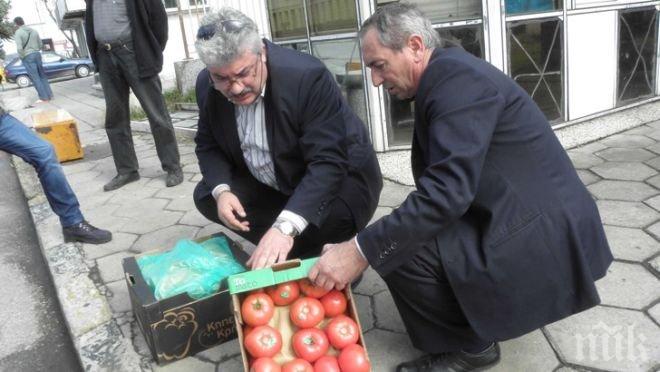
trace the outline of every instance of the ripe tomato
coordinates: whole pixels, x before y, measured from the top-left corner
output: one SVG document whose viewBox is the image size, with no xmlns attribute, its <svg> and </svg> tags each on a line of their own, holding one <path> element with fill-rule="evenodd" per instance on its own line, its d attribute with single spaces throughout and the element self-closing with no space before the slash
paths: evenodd
<svg viewBox="0 0 660 372">
<path fill-rule="evenodd" d="M 342 350 L 338 358 L 338 363 L 340 368 L 342 372 L 369 372 L 371 368 L 370 363 L 367 358 L 364 349 L 360 345 L 354 344 L 346 347 Z"/>
<path fill-rule="evenodd" d="M 314 372 L 312 365 L 304 359 L 297 358 L 284 364 L 282 367 L 282 372 Z"/>
<path fill-rule="evenodd" d="M 243 337 L 245 338 L 254 328 L 254 327 L 247 325 L 245 325 L 243 329 Z"/>
<path fill-rule="evenodd" d="M 316 298 L 320 298 L 330 291 L 320 287 L 316 286 L 308 279 L 302 279 L 299 281 L 300 289 L 306 296 Z"/>
<path fill-rule="evenodd" d="M 296 355 L 310 362 L 314 362 L 328 351 L 329 345 L 327 337 L 324 332 L 316 328 L 308 328 L 297 331 L 292 338 L 292 345 Z"/>
<path fill-rule="evenodd" d="M 290 318 L 293 323 L 300 328 L 310 328 L 315 326 L 324 319 L 324 312 L 323 307 L 320 301 L 314 298 L 307 297 L 303 297 L 296 300 L 290 307 Z"/>
<path fill-rule="evenodd" d="M 274 305 L 272 299 L 266 293 L 252 293 L 245 298 L 241 306 L 241 314 L 245 323 L 252 326 L 258 326 L 267 324 L 274 314 Z"/>
<path fill-rule="evenodd" d="M 251 356 L 255 358 L 268 357 L 272 357 L 280 351 L 282 346 L 282 338 L 279 332 L 270 326 L 265 325 L 255 327 L 244 339 L 245 348 Z"/>
<path fill-rule="evenodd" d="M 274 360 L 270 358 L 263 357 L 255 360 L 250 368 L 250 372 L 281 372 L 281 367 Z"/>
<path fill-rule="evenodd" d="M 357 323 L 347 316 L 343 315 L 339 315 L 331 320 L 327 325 L 325 329 L 330 344 L 337 349 L 342 349 L 351 344 L 355 344 L 359 338 L 359 331 Z"/>
<path fill-rule="evenodd" d="M 267 288 L 266 292 L 272 299 L 275 305 L 281 306 L 285 306 L 290 304 L 298 298 L 300 292 L 299 287 L 297 283 L 292 281 L 293 282 L 288 282 L 279 284 L 275 286 Z"/>
<path fill-rule="evenodd" d="M 318 359 L 314 364 L 314 372 L 339 372 L 341 371 L 338 364 L 337 358 L 329 355 L 325 355 Z"/>
<path fill-rule="evenodd" d="M 320 300 L 323 305 L 325 312 L 325 317 L 332 317 L 336 316 L 345 312 L 347 306 L 347 302 L 346 298 L 343 293 L 337 290 L 331 290 L 330 292 L 323 296 Z"/>
</svg>

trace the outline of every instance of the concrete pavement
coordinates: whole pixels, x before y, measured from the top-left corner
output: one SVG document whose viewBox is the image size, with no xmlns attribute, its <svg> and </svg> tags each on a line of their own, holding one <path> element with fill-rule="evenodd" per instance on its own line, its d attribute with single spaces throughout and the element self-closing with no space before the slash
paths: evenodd
<svg viewBox="0 0 660 372">
<path fill-rule="evenodd" d="M 179 131 L 185 183 L 167 189 L 150 133 L 135 132 L 134 138 L 140 164 L 141 180 L 115 191 L 103 193 L 102 186 L 116 174 L 103 128 L 104 101 L 90 94 L 91 78 L 52 84 L 56 98 L 52 103 L 16 112 L 15 116 L 24 119 L 37 110 L 59 107 L 66 109 L 78 120 L 81 139 L 88 152 L 84 160 L 64 164 L 64 169 L 79 198 L 84 215 L 91 223 L 113 231 L 114 240 L 106 245 L 63 244 L 59 222 L 46 203 L 32 169 L 19 160 L 15 161 L 27 197 L 45 258 L 49 265 L 73 341 L 86 370 L 131 371 L 241 371 L 240 353 L 236 342 L 229 342 L 167 366 L 159 366 L 154 363 L 132 314 L 121 265 L 122 258 L 160 247 L 170 247 L 179 239 L 208 235 L 222 229 L 203 218 L 195 209 L 191 196 L 195 183 L 201 179 L 191 137 L 194 132 L 195 112 L 172 113 Z M 610 132 L 621 130 L 621 122 L 632 128 L 568 151 L 582 179 L 597 201 L 616 260 L 606 277 L 598 283 L 603 305 L 502 344 L 502 361 L 490 371 L 660 371 L 660 153 L 660 105 L 654 103 L 617 113 L 602 119 Z M 355 293 L 374 371 L 392 371 L 397 363 L 420 355 L 412 348 L 387 288 L 375 272 L 369 270 Z M 402 202 L 412 189 L 407 151 L 379 154 L 386 180 L 375 219 L 388 213 Z M 562 140 L 572 146 L 596 135 L 573 128 L 576 134 Z M 145 123 L 136 123 L 134 128 L 149 128 Z M 24 88 L 19 94 L 31 94 Z"/>
</svg>

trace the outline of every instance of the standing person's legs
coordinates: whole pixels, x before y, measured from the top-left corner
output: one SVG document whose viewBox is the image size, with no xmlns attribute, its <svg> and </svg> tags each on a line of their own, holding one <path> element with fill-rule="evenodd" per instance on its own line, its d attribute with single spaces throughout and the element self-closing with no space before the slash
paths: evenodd
<svg viewBox="0 0 660 372">
<path fill-rule="evenodd" d="M 34 86 L 37 91 L 40 100 L 46 101 L 50 99 L 50 95 L 44 86 L 39 74 L 38 68 L 37 57 L 41 57 L 39 53 L 31 53 L 23 58 L 22 62 L 25 67 L 28 74 Z"/>
<path fill-rule="evenodd" d="M 154 137 L 157 153 L 161 162 L 163 170 L 168 172 L 180 171 L 179 152 L 174 130 L 168 110 L 163 95 L 161 82 L 158 75 L 142 78 L 139 75 L 137 63 L 134 52 L 132 49 L 132 43 L 128 43 L 125 47 L 118 50 L 114 54 L 118 59 L 123 73 L 132 90 L 140 102 L 148 118 L 152 134 Z"/>
<path fill-rule="evenodd" d="M 130 125 L 129 92 L 129 85 L 118 65 L 118 61 L 109 51 L 99 48 L 97 55 L 98 59 L 100 78 L 105 98 L 106 108 L 105 128 L 110 144 L 117 172 L 120 176 L 124 175 L 137 174 L 139 165 L 135 152 Z"/>
<path fill-rule="evenodd" d="M 39 178 L 48 201 L 55 214 L 59 216 L 62 226 L 66 227 L 74 225 L 84 221 L 80 210 L 78 201 L 65 176 L 51 145 L 39 137 L 30 129 L 11 115 L 6 114 L 0 117 L 0 149 L 16 155 L 35 167 Z"/>
<path fill-rule="evenodd" d="M 48 100 L 53 99 L 53 94 L 49 83 L 48 78 L 43 67 L 43 62 L 42 57 L 40 53 L 35 53 L 36 57 L 37 55 L 36 62 L 38 75 L 44 90 L 44 93 L 48 96 Z"/>
</svg>

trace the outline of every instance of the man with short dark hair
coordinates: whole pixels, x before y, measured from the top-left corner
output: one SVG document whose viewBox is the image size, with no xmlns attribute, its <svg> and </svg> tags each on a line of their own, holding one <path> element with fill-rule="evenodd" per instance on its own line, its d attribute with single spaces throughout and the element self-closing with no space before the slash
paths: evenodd
<svg viewBox="0 0 660 372">
<path fill-rule="evenodd" d="M 195 189 L 194 197 L 197 208 L 209 219 L 227 226 L 258 246 L 247 263 L 252 268 L 262 268 L 293 257 L 311 257 L 319 255 L 324 243 L 343 241 L 365 226 L 375 211 L 382 184 L 380 169 L 365 126 L 350 108 L 329 70 L 315 57 L 276 45 L 260 37 L 255 22 L 234 8 L 223 8 L 207 14 L 199 28 L 196 45 L 198 54 L 207 67 L 199 74 L 197 82 L 197 97 L 200 113 L 196 142 L 196 152 L 203 178 Z"/>
<path fill-rule="evenodd" d="M 104 93 L 106 104 L 105 126 L 117 171 L 117 175 L 103 187 L 105 191 L 117 189 L 140 178 L 138 160 L 134 148 L 130 124 L 129 89 L 136 95 L 148 118 L 162 168 L 167 172 L 166 187 L 178 185 L 183 181 L 183 177 L 175 133 L 163 95 L 161 83 L 158 73 L 162 70 L 163 60 L 163 53 L 167 40 L 168 27 L 166 11 L 161 0 L 87 0 L 85 19 L 85 29 L 90 53 L 99 74 Z"/>
<path fill-rule="evenodd" d="M 37 31 L 30 27 L 26 26 L 22 17 L 14 17 L 14 23 L 18 28 L 14 35 L 14 40 L 16 44 L 17 51 L 28 74 L 39 96 L 39 102 L 46 102 L 53 99 L 53 94 L 47 77 L 43 67 L 43 63 L 41 54 L 42 46 L 42 42 Z"/>
<path fill-rule="evenodd" d="M 415 98 L 415 126 L 411 155 L 416 188 L 398 208 L 357 234 L 356 238 L 343 243 L 324 247 L 324 252 L 308 275 L 318 286 L 341 289 L 369 266 L 381 275 L 388 286 L 414 346 L 428 353 L 421 358 L 398 365 L 398 372 L 455 372 L 481 370 L 497 364 L 500 357 L 498 341 L 514 338 L 596 305 L 600 301 L 594 282 L 604 276 L 613 259 L 595 203 L 581 181 L 544 115 L 526 92 L 511 79 L 493 66 L 459 48 L 439 48 L 438 36 L 430 21 L 413 5 L 398 3 L 381 7 L 363 24 L 359 34 L 364 62 L 371 72 L 373 84 L 402 99 Z"/>
</svg>

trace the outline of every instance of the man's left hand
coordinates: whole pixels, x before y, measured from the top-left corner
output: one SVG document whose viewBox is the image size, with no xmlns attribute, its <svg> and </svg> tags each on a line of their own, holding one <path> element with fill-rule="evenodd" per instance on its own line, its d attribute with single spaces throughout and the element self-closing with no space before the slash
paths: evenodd
<svg viewBox="0 0 660 372">
<path fill-rule="evenodd" d="M 292 237 L 286 235 L 274 228 L 270 228 L 261 239 L 256 249 L 246 264 L 252 268 L 250 269 L 258 269 L 271 266 L 273 264 L 285 261 L 290 250 L 292 249 L 294 240 Z"/>
<path fill-rule="evenodd" d="M 310 270 L 308 277 L 315 285 L 323 287 L 328 290 L 332 289 L 343 290 L 346 286 L 352 282 L 369 266 L 368 262 L 359 251 L 354 237 L 352 240 L 337 244 L 327 244 L 324 246 L 323 253 L 315 265 Z"/>
</svg>

